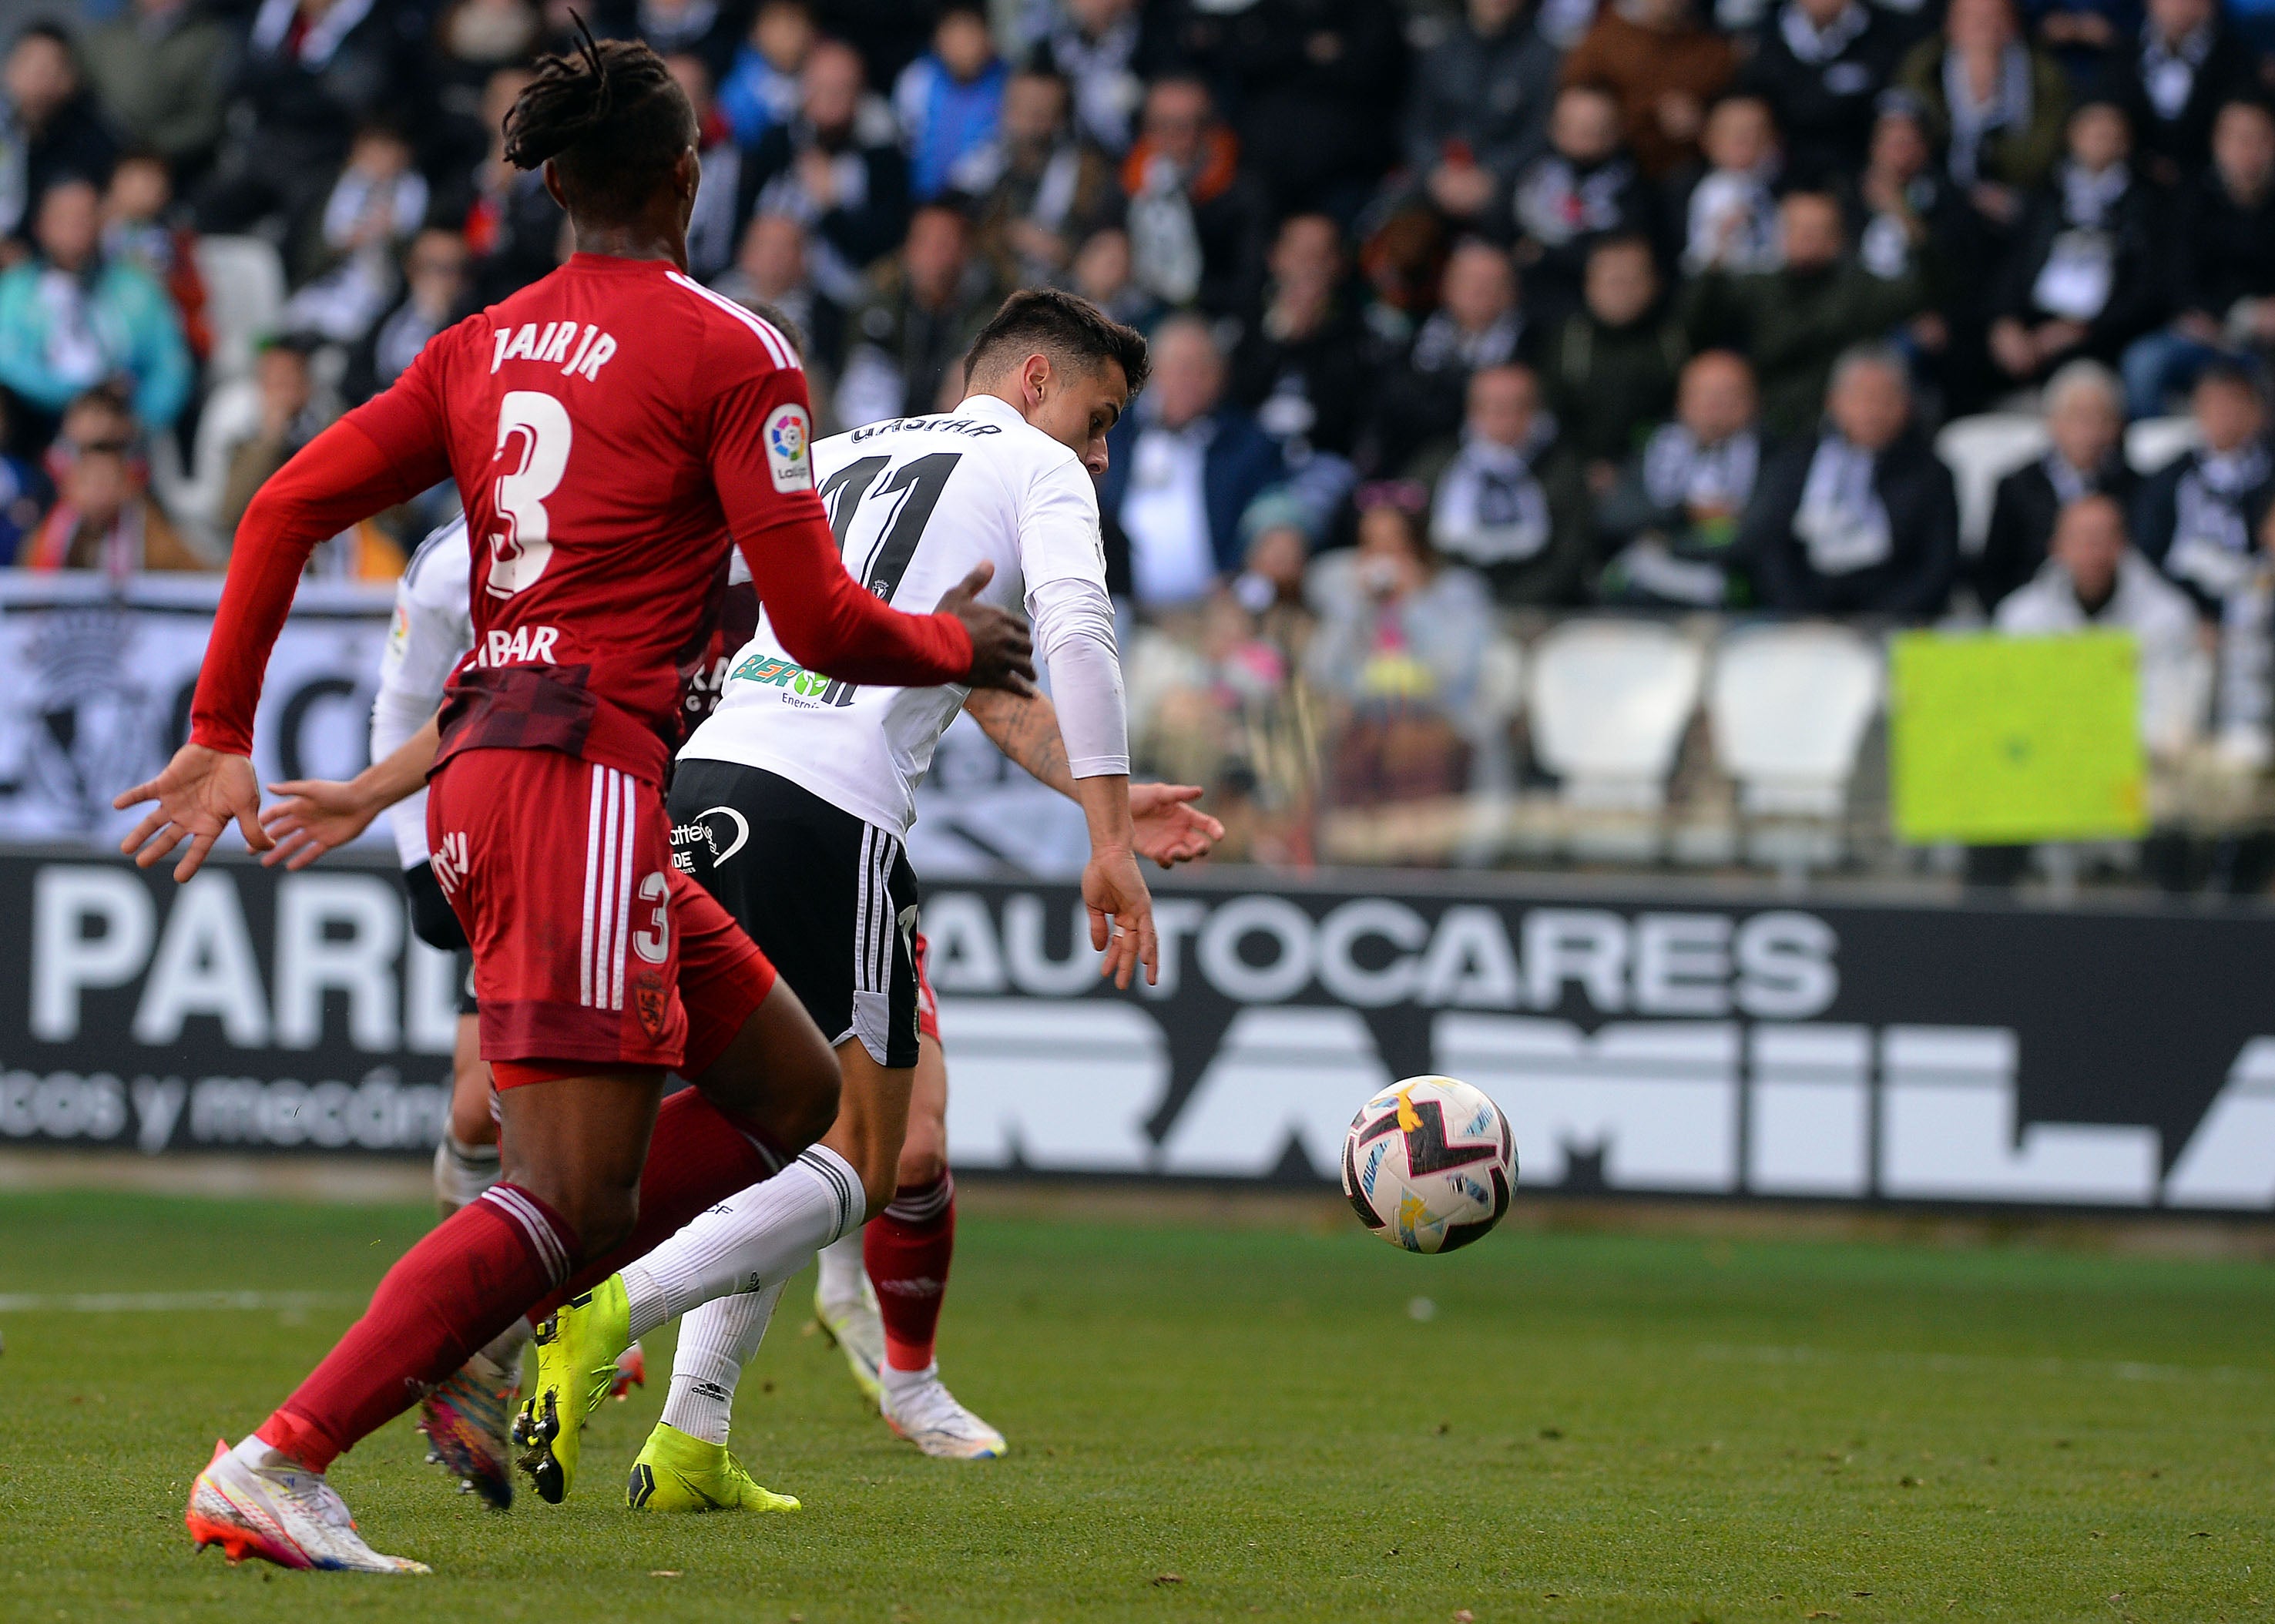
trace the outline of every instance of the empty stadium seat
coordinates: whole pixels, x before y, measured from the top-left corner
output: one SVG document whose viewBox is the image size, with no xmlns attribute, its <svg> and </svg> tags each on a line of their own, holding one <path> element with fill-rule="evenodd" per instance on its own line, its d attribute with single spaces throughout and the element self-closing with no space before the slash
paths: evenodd
<svg viewBox="0 0 2275 1624">
<path fill-rule="evenodd" d="M 2125 436 L 2125 453 L 2128 465 L 2137 472 L 2144 475 L 2155 473 L 2201 443 L 2201 435 L 2194 420 L 2186 415 L 2139 419 L 2128 425 Z"/>
<path fill-rule="evenodd" d="M 1785 865 L 1837 856 L 1839 832 L 1863 740 L 1883 696 L 1883 661 L 1872 641 L 1852 631 L 1828 623 L 1750 627 L 1729 634 L 1716 653 L 1706 702 L 1717 763 L 1737 784 L 1741 815 L 1750 821 L 1749 853 Z M 1762 826 L 1781 821 L 1801 826 L 1774 832 Z"/>
<path fill-rule="evenodd" d="M 208 368 L 215 380 L 249 376 L 258 344 L 276 331 L 285 300 L 286 279 L 281 258 L 275 246 L 263 238 L 246 236 L 217 236 L 201 238 L 196 245 L 196 261 L 207 294 L 205 313 L 213 337 Z"/>
<path fill-rule="evenodd" d="M 2032 414 L 1991 413 L 1959 419 L 1946 425 L 1936 436 L 1936 453 L 1953 472 L 1957 490 L 1962 552 L 1971 556 L 1980 551 L 1989 525 L 1997 480 L 2042 454 L 2050 442 L 2043 419 Z"/>
<path fill-rule="evenodd" d="M 1704 659 L 1696 641 L 1657 622 L 1606 619 L 1568 622 L 1550 631 L 1533 646 L 1525 691 L 1533 750 L 1541 765 L 1559 777 L 1568 849 L 1581 856 L 1651 857 L 1662 850 L 1667 782 L 1698 699 Z"/>
<path fill-rule="evenodd" d="M 247 377 L 217 382 L 209 395 L 198 424 L 189 466 L 185 472 L 176 464 L 153 467 L 155 492 L 170 517 L 199 550 L 215 559 L 226 559 L 230 538 L 221 533 L 217 513 L 225 493 L 230 458 L 236 447 L 259 431 L 261 402 L 257 386 Z"/>
</svg>

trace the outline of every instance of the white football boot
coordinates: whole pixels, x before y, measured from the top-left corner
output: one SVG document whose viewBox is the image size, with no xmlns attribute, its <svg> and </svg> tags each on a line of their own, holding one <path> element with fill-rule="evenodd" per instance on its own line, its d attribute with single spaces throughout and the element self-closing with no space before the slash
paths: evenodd
<svg viewBox="0 0 2275 1624">
<path fill-rule="evenodd" d="M 857 1386 L 872 1404 L 881 1404 L 881 1372 L 885 1355 L 884 1335 L 877 1297 L 865 1273 L 858 1278 L 858 1295 L 850 1298 L 825 1296 L 818 1287 L 815 1301 L 815 1321 L 844 1357 Z"/>
<path fill-rule="evenodd" d="M 1008 1444 L 1001 1433 L 958 1402 L 940 1380 L 936 1363 L 920 1373 L 883 1370 L 881 1379 L 881 1412 L 894 1432 L 933 1457 L 947 1459 L 994 1459 L 1008 1453 Z"/>
<path fill-rule="evenodd" d="M 251 1464 L 221 1440 L 209 1464 L 194 1480 L 184 1521 L 198 1548 L 219 1544 L 232 1564 L 252 1555 L 287 1568 L 427 1575 L 432 1569 L 417 1560 L 377 1553 L 363 1540 L 346 1506 L 321 1475 L 282 1464 Z"/>
</svg>

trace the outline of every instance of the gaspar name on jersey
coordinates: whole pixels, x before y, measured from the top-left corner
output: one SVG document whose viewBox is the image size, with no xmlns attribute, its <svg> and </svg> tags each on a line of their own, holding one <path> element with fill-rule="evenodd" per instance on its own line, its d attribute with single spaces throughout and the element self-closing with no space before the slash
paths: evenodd
<svg viewBox="0 0 2275 1624">
<path fill-rule="evenodd" d="M 994 435 L 1003 432 L 999 425 L 979 420 L 956 418 L 918 417 L 889 419 L 852 430 L 848 436 L 850 443 L 862 443 L 879 436 L 905 431 L 954 434 L 973 437 Z"/>
</svg>

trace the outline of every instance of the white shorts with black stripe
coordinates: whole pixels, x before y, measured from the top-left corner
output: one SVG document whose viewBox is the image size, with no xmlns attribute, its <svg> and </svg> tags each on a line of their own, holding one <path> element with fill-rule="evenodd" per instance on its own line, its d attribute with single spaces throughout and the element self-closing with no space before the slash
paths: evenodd
<svg viewBox="0 0 2275 1624">
<path fill-rule="evenodd" d="M 675 863 L 710 892 L 756 941 L 834 1046 L 857 1038 L 876 1064 L 895 1069 L 913 1068 L 918 1055 L 918 1000 L 914 947 L 918 884 L 900 840 L 771 772 L 720 760 L 694 759 L 678 763 L 669 797 Z"/>
</svg>

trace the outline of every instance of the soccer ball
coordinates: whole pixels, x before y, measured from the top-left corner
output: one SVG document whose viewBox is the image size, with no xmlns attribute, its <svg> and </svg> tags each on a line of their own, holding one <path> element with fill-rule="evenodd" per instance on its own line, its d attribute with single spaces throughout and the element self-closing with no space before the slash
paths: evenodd
<svg viewBox="0 0 2275 1624">
<path fill-rule="evenodd" d="M 1510 1129 L 1498 1107 L 1481 1091 L 1466 1083 L 1440 1075 L 1408 1078 L 1366 1101 L 1349 1127 L 1342 1159 L 1342 1190 L 1363 1223 L 1382 1240 L 1412 1251 L 1430 1253 L 1454 1250 L 1480 1238 L 1498 1223 L 1509 1206 L 1517 1163 Z"/>
</svg>

